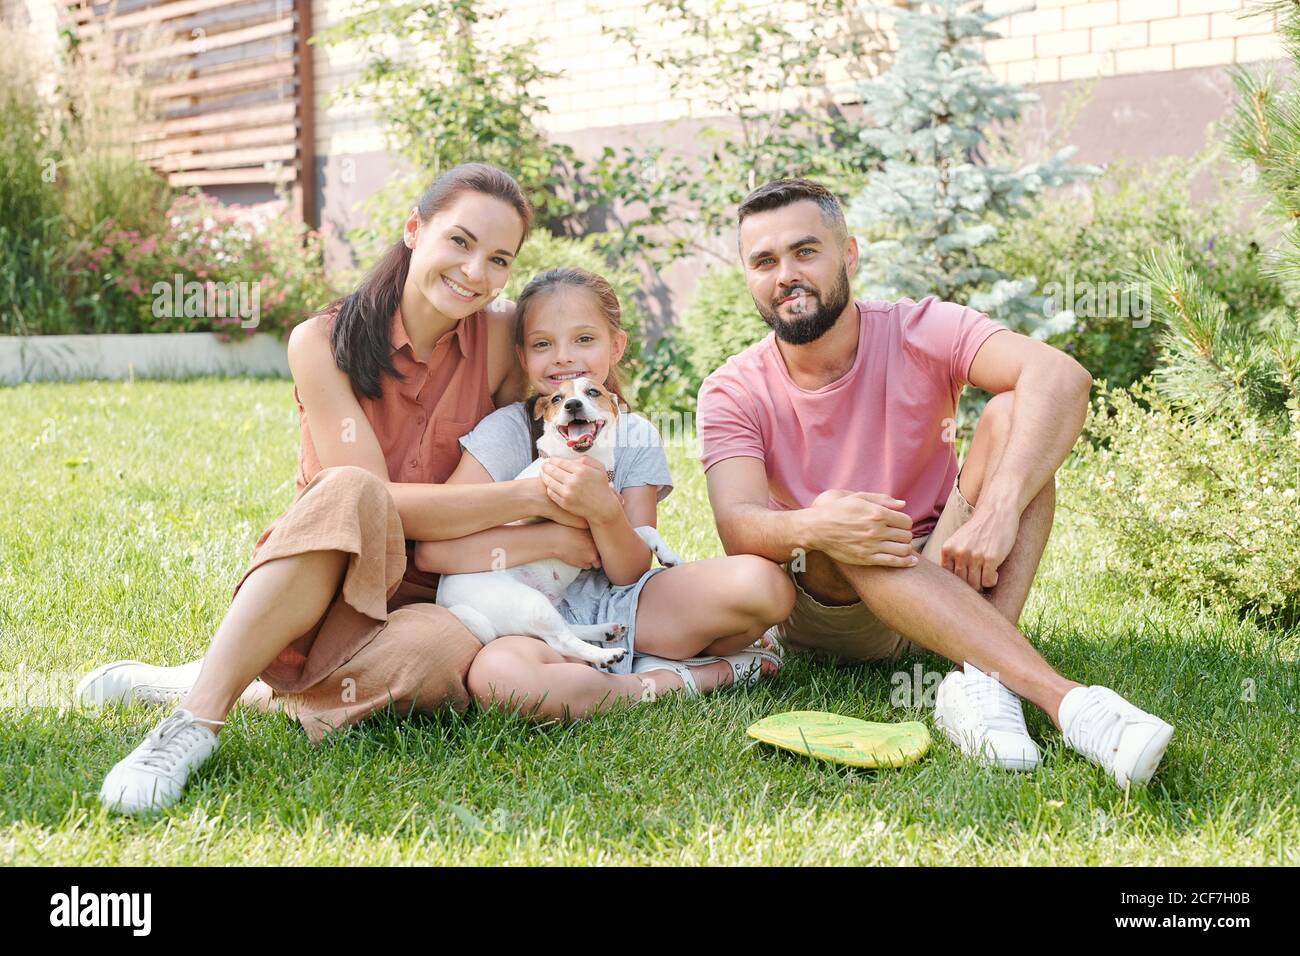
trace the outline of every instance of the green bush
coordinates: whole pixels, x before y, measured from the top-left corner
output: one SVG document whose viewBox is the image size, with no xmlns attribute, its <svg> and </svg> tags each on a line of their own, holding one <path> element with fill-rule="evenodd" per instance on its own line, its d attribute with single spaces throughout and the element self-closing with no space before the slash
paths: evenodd
<svg viewBox="0 0 1300 956">
<path fill-rule="evenodd" d="M 1086 430 L 1092 442 L 1081 443 L 1074 466 L 1062 471 L 1063 501 L 1094 518 L 1115 543 L 1106 566 L 1137 590 L 1149 589 L 1168 597 L 1286 618 L 1300 610 L 1300 562 L 1296 560 L 1295 527 L 1300 495 L 1300 412 L 1292 410 L 1289 427 L 1274 427 L 1234 411 L 1198 422 L 1143 382 L 1131 391 L 1116 389 L 1100 393 Z"/>
<path fill-rule="evenodd" d="M 713 267 L 702 274 L 681 317 L 679 335 L 689 357 L 692 396 L 696 395 L 703 380 L 729 358 L 765 336 L 771 330 L 758 312 L 745 280 L 743 270 L 738 267 Z"/>
<path fill-rule="evenodd" d="M 57 329 L 71 322 L 71 311 L 65 287 L 67 279 L 64 250 L 66 237 L 57 180 L 57 158 L 50 141 L 50 119 L 39 92 L 36 64 L 20 53 L 24 49 L 13 32 L 0 26 L 0 41 L 8 52 L 0 61 L 0 296 L 0 333 L 21 333 L 40 330 L 47 321 Z"/>
<path fill-rule="evenodd" d="M 248 209 L 224 204 L 195 190 L 175 198 L 157 232 L 146 235 L 107 221 L 102 229 L 101 244 L 74 260 L 74 269 L 94 292 L 85 302 L 85 332 L 171 332 L 214 331 L 236 336 L 270 331 L 283 337 L 292 327 L 334 298 L 322 269 L 319 236 L 300 222 L 278 214 L 276 207 Z M 236 289 L 239 294 L 223 303 L 205 297 L 209 282 Z M 205 298 L 200 307 L 190 291 L 175 296 L 177 277 L 183 290 L 203 285 Z"/>
<path fill-rule="evenodd" d="M 1192 177 L 1216 156 L 1211 151 L 1192 164 L 1181 157 L 1145 167 L 1123 162 L 1111 165 L 1104 177 L 1091 183 L 1085 192 L 1060 195 L 1045 200 L 1032 216 L 1012 221 L 989 248 L 995 266 L 1006 272 L 1037 277 L 1039 292 L 1055 283 L 1057 291 L 1073 290 L 1073 298 L 1086 297 L 1074 329 L 1048 340 L 1073 355 L 1095 377 L 1115 386 L 1131 385 L 1156 367 L 1160 328 L 1149 316 L 1107 307 L 1123 303 L 1118 296 L 1098 295 L 1089 309 L 1088 290 L 1137 290 L 1127 272 L 1143 255 L 1173 239 L 1180 243 L 1184 261 L 1227 306 L 1234 322 L 1251 327 L 1284 301 L 1280 283 L 1260 271 L 1259 248 L 1251 229 L 1235 226 L 1237 211 L 1230 199 L 1194 205 L 1188 200 Z"/>
</svg>

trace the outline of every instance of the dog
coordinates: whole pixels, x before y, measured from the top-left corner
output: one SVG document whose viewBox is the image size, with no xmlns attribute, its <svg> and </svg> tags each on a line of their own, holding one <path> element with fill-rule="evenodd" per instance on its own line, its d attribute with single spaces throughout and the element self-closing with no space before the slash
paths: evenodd
<svg viewBox="0 0 1300 956">
<path fill-rule="evenodd" d="M 442 575 L 435 600 L 459 619 L 485 645 L 503 635 L 525 635 L 540 638 L 562 655 L 605 667 L 624 659 L 625 649 L 593 646 L 622 638 L 626 628 L 614 622 L 587 626 L 569 625 L 556 606 L 582 570 L 558 559 L 545 559 L 501 570 Z M 586 377 L 564 382 L 557 392 L 534 402 L 534 417 L 543 419 L 543 432 L 537 443 L 539 455 L 517 478 L 539 476 L 545 457 L 576 458 L 587 454 L 600 464 L 610 482 L 614 476 L 615 433 L 620 410 L 613 394 Z M 634 529 L 665 568 L 682 562 L 650 525 Z M 546 519 L 534 518 L 515 523 L 531 523 Z"/>
</svg>

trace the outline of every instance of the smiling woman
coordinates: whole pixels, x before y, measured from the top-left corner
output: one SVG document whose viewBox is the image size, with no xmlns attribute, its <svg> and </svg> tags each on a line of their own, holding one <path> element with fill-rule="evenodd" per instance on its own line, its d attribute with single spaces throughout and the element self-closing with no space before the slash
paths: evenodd
<svg viewBox="0 0 1300 956">
<path fill-rule="evenodd" d="M 401 238 L 352 293 L 293 330 L 288 349 L 301 430 L 296 499 L 263 533 L 195 679 L 193 665 L 158 669 L 127 660 L 93 670 L 77 688 L 83 701 L 180 700 L 180 706 L 109 772 L 99 796 L 110 808 L 137 813 L 178 801 L 187 777 L 215 751 L 222 722 L 237 700 L 293 714 L 314 741 L 393 703 L 405 711 L 468 707 L 467 673 L 480 644 L 451 613 L 433 603 L 435 582 L 409 560 L 414 543 L 432 537 L 458 537 L 528 516 L 577 521 L 552 501 L 539 478 L 470 486 L 444 484 L 459 460 L 458 440 L 497 405 L 520 397 L 522 374 L 511 344 L 513 309 L 485 309 L 500 293 L 531 222 L 531 207 L 514 179 L 494 166 L 468 164 L 450 169 L 426 191 L 405 222 Z"/>
</svg>

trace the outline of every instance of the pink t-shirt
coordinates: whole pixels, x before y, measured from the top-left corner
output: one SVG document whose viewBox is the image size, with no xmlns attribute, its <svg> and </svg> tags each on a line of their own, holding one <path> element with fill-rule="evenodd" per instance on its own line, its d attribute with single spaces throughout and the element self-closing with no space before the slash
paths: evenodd
<svg viewBox="0 0 1300 956">
<path fill-rule="evenodd" d="M 857 302 L 859 321 L 858 350 L 850 372 L 816 391 L 800 388 L 791 378 L 772 333 L 724 363 L 703 382 L 698 396 L 697 425 L 704 470 L 724 459 L 743 455 L 765 461 L 771 509 L 790 510 L 808 507 L 819 493 L 832 488 L 883 493 L 904 500 L 917 537 L 931 532 L 956 480 L 957 463 L 948 428 L 974 357 L 986 338 L 1006 327 L 971 308 L 929 297 L 917 302 L 905 298 L 894 302 Z"/>
</svg>

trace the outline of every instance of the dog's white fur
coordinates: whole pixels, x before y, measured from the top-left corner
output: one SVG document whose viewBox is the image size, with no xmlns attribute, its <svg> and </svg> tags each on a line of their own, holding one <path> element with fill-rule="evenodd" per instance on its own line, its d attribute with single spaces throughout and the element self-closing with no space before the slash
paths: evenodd
<svg viewBox="0 0 1300 956">
<path fill-rule="evenodd" d="M 484 645 L 502 635 L 526 635 L 540 638 L 563 655 L 606 667 L 623 659 L 625 649 L 592 646 L 623 637 L 625 626 L 611 622 L 580 627 L 568 624 L 557 610 L 558 603 L 581 570 L 558 559 L 545 559 L 501 570 L 442 575 L 435 602 L 451 610 Z M 589 378 L 579 378 L 563 383 L 557 392 L 536 402 L 545 426 L 537 445 L 540 455 L 516 477 L 525 478 L 540 475 L 543 457 L 577 458 L 586 453 L 599 462 L 608 475 L 613 475 L 616 425 L 619 413 L 616 398 Z M 634 529 L 665 567 L 681 563 L 653 526 L 644 526 Z M 563 432 L 575 419 L 601 423 L 592 441 L 583 437 L 572 443 Z"/>
</svg>

